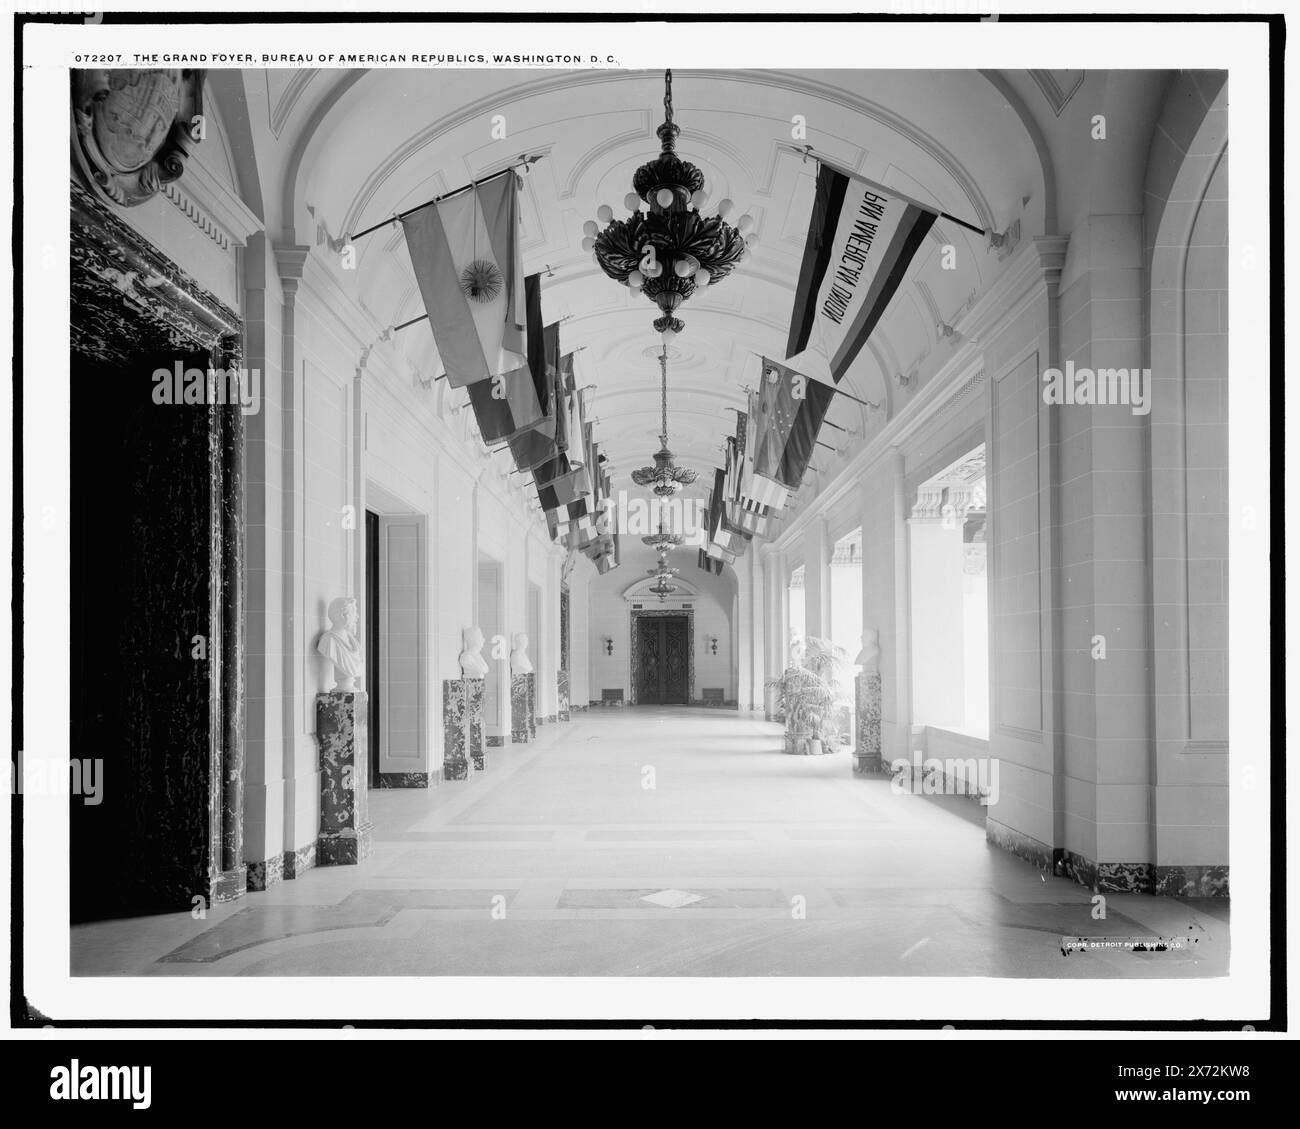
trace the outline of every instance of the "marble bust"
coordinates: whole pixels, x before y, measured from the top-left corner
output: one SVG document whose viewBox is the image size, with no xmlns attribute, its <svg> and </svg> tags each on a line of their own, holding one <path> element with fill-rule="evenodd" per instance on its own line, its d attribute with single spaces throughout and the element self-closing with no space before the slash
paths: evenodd
<svg viewBox="0 0 1300 1129">
<path fill-rule="evenodd" d="M 880 657 L 879 636 L 878 631 L 872 628 L 867 628 L 861 638 L 862 648 L 855 660 L 855 664 L 864 672 L 874 672 L 878 670 Z"/>
<path fill-rule="evenodd" d="M 792 630 L 790 640 L 790 662 L 792 667 L 801 668 L 803 667 L 806 650 L 806 646 L 802 637 L 796 632 Z"/>
<path fill-rule="evenodd" d="M 364 677 L 365 653 L 364 646 L 358 635 L 359 617 L 356 598 L 343 596 L 330 601 L 327 612 L 332 626 L 321 633 L 316 650 L 332 664 L 336 683 L 333 689 L 337 692 L 354 692 L 359 689 L 357 682 Z"/>
<path fill-rule="evenodd" d="M 488 673 L 488 664 L 481 654 L 481 650 L 484 644 L 484 636 L 480 627 L 474 626 L 465 630 L 464 637 L 465 648 L 458 657 L 463 678 L 483 679 Z"/>
<path fill-rule="evenodd" d="M 512 674 L 525 674 L 534 672 L 534 667 L 527 653 L 529 639 L 526 633 L 517 633 L 514 637 L 510 660 Z"/>
</svg>

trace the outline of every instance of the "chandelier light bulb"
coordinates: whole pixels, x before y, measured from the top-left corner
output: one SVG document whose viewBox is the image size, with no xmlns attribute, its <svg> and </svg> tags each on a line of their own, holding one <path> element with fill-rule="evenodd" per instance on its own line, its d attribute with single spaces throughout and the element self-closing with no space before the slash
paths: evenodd
<svg viewBox="0 0 1300 1129">
<path fill-rule="evenodd" d="M 678 278 L 685 278 L 693 273 L 692 263 L 685 259 L 679 259 L 674 264 L 674 272 Z"/>
<path fill-rule="evenodd" d="M 738 230 L 742 233 L 748 232 L 753 226 L 753 216 L 746 214 L 740 217 L 736 225 Z"/>
<path fill-rule="evenodd" d="M 628 275 L 627 282 L 628 287 L 633 290 L 640 290 L 644 282 L 644 277 L 639 270 L 634 270 Z"/>
<path fill-rule="evenodd" d="M 747 248 L 751 249 L 759 243 L 759 236 L 756 234 L 748 234 L 745 239 L 745 244 Z"/>
<path fill-rule="evenodd" d="M 659 205 L 664 208 L 670 207 L 675 198 L 671 189 L 666 187 L 660 189 L 656 195 L 656 199 Z"/>
<path fill-rule="evenodd" d="M 595 239 L 591 236 L 585 236 L 582 241 L 582 249 L 589 252 L 593 251 L 595 246 Z"/>
<path fill-rule="evenodd" d="M 692 193 L 690 202 L 692 206 L 698 210 L 703 207 L 708 197 L 707 189 L 701 188 Z"/>
<path fill-rule="evenodd" d="M 597 219 L 602 223 L 609 223 L 613 218 L 613 210 L 608 204 L 602 204 L 597 211 Z"/>
<path fill-rule="evenodd" d="M 624 203 L 626 208 L 632 212 L 638 211 L 642 202 L 640 196 L 634 192 L 630 192 L 625 196 Z"/>
<path fill-rule="evenodd" d="M 717 214 L 719 218 L 725 220 L 732 210 L 734 206 L 733 201 L 728 198 L 725 198 L 719 202 L 717 209 Z"/>
<path fill-rule="evenodd" d="M 589 220 L 584 223 L 583 228 L 584 235 L 591 237 L 594 237 L 597 233 L 599 229 L 597 224 L 594 220 Z"/>
<path fill-rule="evenodd" d="M 710 272 L 706 268 L 701 268 L 695 272 L 694 279 L 694 283 L 699 290 L 705 288 L 710 284 L 711 278 Z"/>
</svg>

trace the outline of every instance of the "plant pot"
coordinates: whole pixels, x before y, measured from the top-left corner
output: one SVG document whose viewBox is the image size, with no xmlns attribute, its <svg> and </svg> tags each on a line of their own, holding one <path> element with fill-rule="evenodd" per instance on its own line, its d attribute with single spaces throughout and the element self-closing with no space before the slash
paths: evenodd
<svg viewBox="0 0 1300 1129">
<path fill-rule="evenodd" d="M 811 743 L 815 735 L 810 731 L 804 731 L 787 729 L 785 736 L 785 752 L 792 755 L 809 755 Z"/>
</svg>

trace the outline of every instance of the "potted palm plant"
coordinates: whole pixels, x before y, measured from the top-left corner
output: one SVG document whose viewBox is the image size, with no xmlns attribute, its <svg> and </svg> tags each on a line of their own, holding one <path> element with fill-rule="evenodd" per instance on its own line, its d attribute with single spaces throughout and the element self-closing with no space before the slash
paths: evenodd
<svg viewBox="0 0 1300 1129">
<path fill-rule="evenodd" d="M 845 689 L 850 662 L 847 652 L 827 640 L 810 636 L 807 641 L 802 665 L 789 666 L 779 678 L 767 683 L 774 688 L 777 702 L 786 724 L 786 752 L 798 755 L 816 755 L 838 751 L 847 735 L 843 719 L 851 701 Z"/>
</svg>

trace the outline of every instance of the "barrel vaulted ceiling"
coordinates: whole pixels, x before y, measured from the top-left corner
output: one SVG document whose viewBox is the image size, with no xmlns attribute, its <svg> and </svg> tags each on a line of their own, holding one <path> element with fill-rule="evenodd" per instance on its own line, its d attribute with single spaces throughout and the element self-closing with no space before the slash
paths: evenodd
<svg viewBox="0 0 1300 1129">
<path fill-rule="evenodd" d="M 586 347 L 576 360 L 580 383 L 594 383 L 598 434 L 616 464 L 615 488 L 630 486 L 629 471 L 649 461 L 659 431 L 658 336 L 652 329 L 653 304 L 607 279 L 581 246 L 583 224 L 606 202 L 621 216 L 633 171 L 659 151 L 654 131 L 663 118 L 663 72 L 600 72 L 374 70 L 366 72 L 266 72 L 269 121 L 285 153 L 280 209 L 291 242 L 314 242 L 320 230 L 337 240 L 497 169 L 522 153 L 543 155 L 525 181 L 521 202 L 525 270 L 543 271 L 546 320 L 564 317 L 564 348 Z M 696 295 L 677 312 L 687 323 L 670 356 L 670 431 L 679 462 L 701 470 L 701 488 L 720 459 L 720 445 L 760 368 L 756 352 L 783 358 L 817 166 L 789 151 L 796 115 L 806 124 L 806 141 L 838 163 L 980 226 L 1001 231 L 1014 219 L 1033 234 L 1043 229 L 1044 177 L 1030 132 L 999 86 L 979 72 L 859 71 L 674 71 L 674 104 L 679 154 L 704 170 L 710 212 L 724 196 L 754 218 L 759 244 L 728 279 Z M 1001 267 L 982 237 L 942 218 L 842 387 L 875 409 L 838 397 L 821 440 L 848 451 L 881 426 L 918 388 L 912 376 L 943 343 L 943 329 Z M 400 229 L 390 226 L 356 242 L 357 268 L 343 281 L 383 325 L 396 325 L 424 312 Z M 442 372 L 430 330 L 423 323 L 397 334 L 396 346 L 414 370 L 427 376 Z M 837 453 L 820 447 L 812 465 L 833 476 Z M 815 378 L 824 362 L 812 355 L 798 365 Z M 955 247 L 955 269 L 944 269 L 942 247 Z"/>
</svg>

